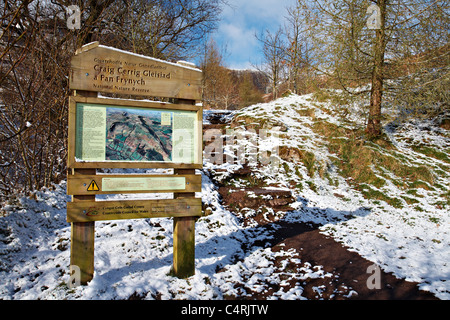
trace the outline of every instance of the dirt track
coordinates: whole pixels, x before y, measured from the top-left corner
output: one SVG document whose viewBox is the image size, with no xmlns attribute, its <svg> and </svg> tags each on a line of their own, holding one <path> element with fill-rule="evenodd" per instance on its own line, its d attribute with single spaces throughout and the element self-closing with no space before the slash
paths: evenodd
<svg viewBox="0 0 450 320">
<path fill-rule="evenodd" d="M 432 293 L 419 290 L 417 284 L 400 279 L 391 274 L 380 271 L 380 289 L 368 289 L 367 280 L 373 274 L 366 271 L 373 263 L 365 259 L 358 254 L 350 251 L 339 243 L 319 232 L 318 228 L 304 223 L 286 223 L 274 216 L 259 214 L 251 218 L 251 223 L 258 222 L 257 228 L 265 228 L 274 235 L 269 241 L 274 251 L 281 249 L 285 250 L 294 249 L 298 254 L 302 264 L 309 263 L 313 266 L 322 266 L 325 272 L 332 273 L 333 277 L 311 279 L 301 284 L 304 290 L 302 296 L 312 300 L 319 299 L 395 300 L 439 300 Z M 239 216 L 239 212 L 245 208 L 257 210 L 269 207 L 275 212 L 280 211 L 286 211 L 290 209 L 289 204 L 295 200 L 288 194 L 275 190 L 273 194 L 257 187 L 247 189 L 235 188 L 219 184 L 219 192 L 222 198 L 223 205 Z M 249 179 L 251 172 L 250 168 L 245 167 L 234 173 L 235 176 Z M 224 124 L 219 121 L 212 121 L 210 125 L 204 125 L 204 129 L 224 129 Z M 271 195 L 271 200 L 265 201 L 258 197 L 248 197 L 249 191 L 254 195 L 258 195 L 262 192 L 264 196 Z M 251 299 L 264 299 L 271 294 L 271 289 L 267 293 L 253 294 Z M 297 280 L 287 281 L 295 287 Z M 261 243 L 254 243 L 254 245 L 267 246 Z M 244 218 L 242 223 L 249 223 Z M 279 288 L 273 288 L 274 292 Z M 300 266 L 289 266 L 295 268 Z"/>
<path fill-rule="evenodd" d="M 365 259 L 358 254 L 349 250 L 331 238 L 320 233 L 318 226 L 314 226 L 304 223 L 288 223 L 276 215 L 278 211 L 284 212 L 290 209 L 289 204 L 294 202 L 289 193 L 264 189 L 263 195 L 268 197 L 249 197 L 248 194 L 257 195 L 261 193 L 258 187 L 232 190 L 228 187 L 220 186 L 219 191 L 223 204 L 226 208 L 240 217 L 244 225 L 257 224 L 256 228 L 261 228 L 273 235 L 273 239 L 268 239 L 261 243 L 256 242 L 247 250 L 252 251 L 254 246 L 261 247 L 267 247 L 269 242 L 273 251 L 294 249 L 298 253 L 302 265 L 309 263 L 313 266 L 322 266 L 325 272 L 333 274 L 333 277 L 310 279 L 300 285 L 304 288 L 303 295 L 309 299 L 347 299 L 380 300 L 438 300 L 433 294 L 418 289 L 417 284 L 400 279 L 379 269 L 380 275 L 380 289 L 369 289 L 366 282 L 374 273 L 367 270 L 374 263 Z M 279 288 L 275 287 L 263 294 L 250 293 L 253 299 L 264 299 Z M 241 210 L 252 209 L 259 213 L 250 217 L 241 214 Z M 290 269 L 300 269 L 300 265 L 293 266 L 289 261 Z M 292 286 L 296 285 L 296 280 L 286 279 Z M 266 208 L 271 208 L 275 214 L 267 214 Z M 237 174 L 242 175 L 243 171 Z"/>
<path fill-rule="evenodd" d="M 318 299 L 318 294 L 311 288 L 325 285 L 324 291 L 320 294 L 322 299 L 351 299 L 374 300 L 439 300 L 432 294 L 418 289 L 417 284 L 400 279 L 392 275 L 381 271 L 380 284 L 381 289 L 368 289 L 367 280 L 373 273 L 367 273 L 368 267 L 374 264 L 356 253 L 350 251 L 332 239 L 320 233 L 318 229 L 302 224 L 295 224 L 279 222 L 280 227 L 274 233 L 273 245 L 284 244 L 284 251 L 293 248 L 299 253 L 302 263 L 309 262 L 313 265 L 319 265 L 323 266 L 324 271 L 333 273 L 339 276 L 330 280 L 326 278 L 312 279 L 304 288 L 304 296 L 310 299 Z M 351 288 L 358 293 L 347 298 L 348 290 L 342 290 L 343 286 Z"/>
</svg>

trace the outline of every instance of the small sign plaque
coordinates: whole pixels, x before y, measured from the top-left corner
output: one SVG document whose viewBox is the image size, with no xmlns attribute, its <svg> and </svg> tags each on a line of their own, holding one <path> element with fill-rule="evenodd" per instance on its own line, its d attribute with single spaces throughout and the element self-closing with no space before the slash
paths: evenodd
<svg viewBox="0 0 450 320">
<path fill-rule="evenodd" d="M 186 181 L 185 177 L 138 177 L 130 178 L 124 177 L 126 178 L 102 178 L 102 191 L 108 192 L 109 191 L 142 191 L 165 190 L 185 190 Z"/>
<path fill-rule="evenodd" d="M 84 175 L 68 176 L 68 181 L 67 188 L 68 194 L 86 195 L 109 194 L 134 193 L 151 193 L 192 192 L 201 192 L 201 175 L 190 174 L 186 175 L 157 175 L 149 174 L 143 175 L 117 174 L 107 174 L 105 175 Z"/>
<path fill-rule="evenodd" d="M 84 222 L 110 220 L 133 219 L 164 217 L 193 217 L 202 215 L 200 198 L 192 198 L 190 199 L 178 199 L 156 200 L 139 200 L 131 201 L 127 200 L 121 201 L 101 201 L 71 202 L 67 203 L 67 222 Z"/>
</svg>

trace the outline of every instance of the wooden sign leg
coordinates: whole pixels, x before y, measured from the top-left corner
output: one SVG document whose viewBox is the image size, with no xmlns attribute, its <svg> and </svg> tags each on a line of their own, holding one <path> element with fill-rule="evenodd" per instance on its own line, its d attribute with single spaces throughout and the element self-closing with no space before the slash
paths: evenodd
<svg viewBox="0 0 450 320">
<path fill-rule="evenodd" d="M 72 269 L 78 268 L 80 274 L 79 275 L 80 279 L 74 279 L 81 284 L 85 285 L 92 280 L 94 272 L 94 246 L 95 226 L 95 222 L 71 222 L 71 251 L 70 255 L 71 275 L 72 277 Z M 96 169 L 73 169 L 67 174 L 80 175 L 96 175 Z M 95 195 L 72 195 L 72 202 L 85 201 L 95 201 Z M 74 90 L 74 96 L 91 97 L 97 97 L 97 92 Z"/>
<path fill-rule="evenodd" d="M 187 278 L 195 274 L 195 227 L 196 217 L 182 217 L 178 218 L 174 218 L 173 227 L 173 272 L 176 277 L 181 278 Z M 195 198 L 195 192 L 189 193 L 175 193 L 174 198 Z M 195 174 L 195 169 L 175 169 L 175 174 Z"/>
<path fill-rule="evenodd" d="M 75 281 L 79 281 L 80 284 L 85 285 L 92 280 L 94 272 L 94 246 L 95 222 L 71 222 L 71 250 L 70 255 L 71 273 L 74 268 L 78 268 L 80 273 L 79 275 L 80 279 L 75 279 Z M 72 196 L 72 201 L 76 202 L 83 201 L 95 201 L 95 195 L 90 195 L 76 196 Z M 89 175 L 96 174 L 96 169 L 74 169 L 72 173 L 76 175 L 81 174 Z"/>
<path fill-rule="evenodd" d="M 173 267 L 174 275 L 179 278 L 187 278 L 195 274 L 195 217 L 183 217 L 181 218 L 174 218 L 173 260 Z"/>
<path fill-rule="evenodd" d="M 73 222 L 71 225 L 71 258 L 70 256 L 71 271 L 72 273 L 73 266 L 78 268 L 79 272 L 79 284 L 85 285 L 92 280 L 94 272 L 94 242 L 95 222 Z"/>
</svg>

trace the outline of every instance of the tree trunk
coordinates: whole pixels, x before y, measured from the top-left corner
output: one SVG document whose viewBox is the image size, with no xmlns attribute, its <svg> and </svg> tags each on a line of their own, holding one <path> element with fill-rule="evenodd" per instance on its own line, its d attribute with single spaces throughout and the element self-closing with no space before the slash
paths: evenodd
<svg viewBox="0 0 450 320">
<path fill-rule="evenodd" d="M 375 137 L 381 135 L 381 108 L 384 76 L 383 75 L 383 70 L 385 50 L 385 32 L 384 28 L 385 24 L 386 4 L 386 0 L 378 0 L 377 3 L 380 9 L 381 21 L 381 29 L 376 30 L 376 34 L 374 54 L 374 65 L 372 73 L 372 82 L 370 100 L 369 118 L 368 119 L 366 131 L 370 137 Z"/>
</svg>

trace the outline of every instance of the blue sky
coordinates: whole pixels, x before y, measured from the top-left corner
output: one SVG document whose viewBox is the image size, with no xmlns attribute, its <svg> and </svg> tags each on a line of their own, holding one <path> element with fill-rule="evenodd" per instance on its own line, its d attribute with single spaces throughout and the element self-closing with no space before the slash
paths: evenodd
<svg viewBox="0 0 450 320">
<path fill-rule="evenodd" d="M 227 49 L 222 52 L 226 67 L 237 69 L 251 68 L 251 64 L 260 64 L 262 59 L 261 56 L 261 45 L 255 37 L 255 33 L 259 34 L 266 29 L 276 31 L 280 25 L 283 25 L 286 14 L 286 8 L 293 6 L 297 3 L 297 0 L 228 0 L 229 6 L 225 6 L 221 15 L 221 21 L 217 31 L 213 34 L 213 38 L 217 43 L 220 48 Z"/>
</svg>

